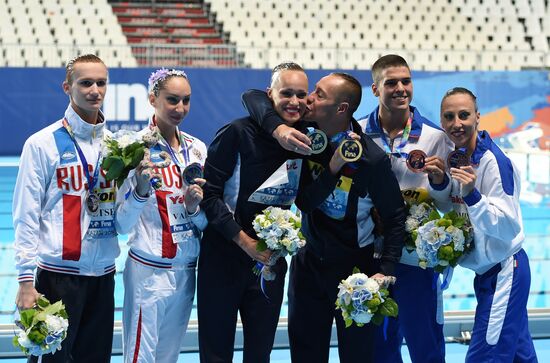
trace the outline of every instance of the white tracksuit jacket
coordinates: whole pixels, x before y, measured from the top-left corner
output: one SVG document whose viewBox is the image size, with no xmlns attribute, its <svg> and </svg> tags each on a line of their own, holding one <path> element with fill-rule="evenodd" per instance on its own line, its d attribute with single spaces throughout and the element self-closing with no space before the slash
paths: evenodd
<svg viewBox="0 0 550 363">
<path fill-rule="evenodd" d="M 460 260 L 459 264 L 476 272 L 482 274 L 497 264 L 518 252 L 521 248 L 524 240 L 522 217 L 519 203 L 520 177 L 517 169 L 506 155 L 493 142 L 487 132 L 480 132 L 475 150 L 472 156 L 472 160 L 477 175 L 474 191 L 464 198 L 460 197 L 460 184 L 453 179 L 451 190 L 451 198 L 453 209 L 463 216 L 469 217 L 474 233 L 474 249 Z"/>
<path fill-rule="evenodd" d="M 129 233 L 130 257 L 147 266 L 159 268 L 168 268 L 186 265 L 195 262 L 199 254 L 200 232 L 206 227 L 207 222 L 204 212 L 200 211 L 196 216 L 188 216 L 185 208 L 184 197 L 187 188 L 180 177 L 180 171 L 175 163 L 171 163 L 168 167 L 159 169 L 162 179 L 163 186 L 146 198 L 139 197 L 135 191 L 135 179 L 132 174 L 121 187 L 118 195 L 116 219 L 116 227 L 118 232 L 122 234 Z M 197 162 L 203 165 L 206 158 L 207 150 L 203 142 L 181 131 L 182 138 L 186 145 L 189 157 L 189 163 Z M 160 161 L 158 154 L 165 149 L 162 142 L 151 149 L 151 160 L 155 162 Z M 145 129 L 140 132 L 144 133 L 149 130 Z"/>
<path fill-rule="evenodd" d="M 61 119 L 34 134 L 28 138 L 23 148 L 13 201 L 13 219 L 15 234 L 14 248 L 19 281 L 33 281 L 35 268 L 38 266 L 46 270 L 62 273 L 91 276 L 102 276 L 115 270 L 115 258 L 120 253 L 114 222 L 116 191 L 114 182 L 106 181 L 102 169 L 95 190 L 101 200 L 99 216 L 90 216 L 85 210 L 85 197 L 88 184 L 77 149 L 63 125 Z M 104 135 L 108 133 L 104 121 L 95 125 L 83 121 L 69 105 L 64 116 L 73 130 L 77 141 L 86 159 L 91 176 L 93 175 L 102 149 Z"/>
<path fill-rule="evenodd" d="M 436 190 L 430 185 L 426 172 L 415 173 L 408 168 L 404 157 L 391 157 L 392 170 L 397 178 L 405 201 L 419 202 L 432 198 L 438 207 L 447 202 L 451 183 L 447 183 L 443 190 Z M 402 151 L 408 153 L 414 150 L 421 150 L 428 156 L 438 156 L 445 160 L 453 147 L 452 143 L 441 129 L 423 117 L 415 107 L 409 106 L 413 117 L 409 139 Z M 373 112 L 359 122 L 365 133 L 373 139 L 380 147 L 384 149 L 381 132 L 386 132 L 380 127 L 379 116 L 379 106 Z M 409 265 L 418 266 L 418 256 L 415 251 L 409 253 L 404 247 L 400 262 Z M 402 134 L 395 138 L 390 146 L 392 153 L 395 149 L 401 142 Z M 390 141 L 387 133 L 386 140 Z"/>
</svg>

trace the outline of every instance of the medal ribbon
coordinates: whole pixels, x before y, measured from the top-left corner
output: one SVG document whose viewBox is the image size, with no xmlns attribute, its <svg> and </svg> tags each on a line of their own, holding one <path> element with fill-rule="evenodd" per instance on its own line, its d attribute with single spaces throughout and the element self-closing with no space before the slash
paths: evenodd
<svg viewBox="0 0 550 363">
<path fill-rule="evenodd" d="M 340 132 L 331 137 L 330 141 L 333 143 L 338 144 L 344 139 L 348 137 L 351 131 L 352 132 L 353 130 L 352 125 L 350 122 L 349 130 Z"/>
<path fill-rule="evenodd" d="M 175 164 L 182 170 L 188 165 L 190 160 L 189 153 L 187 149 L 187 145 L 184 139 L 182 139 L 181 134 L 178 128 L 176 128 L 176 133 L 180 146 L 183 150 L 183 154 L 185 165 L 182 165 L 180 160 L 175 154 L 173 149 L 164 137 L 159 133 L 162 140 L 165 145 L 164 145 L 171 157 Z M 153 116 L 152 124 L 156 126 L 156 121 Z M 178 153 L 180 156 L 181 154 L 179 151 Z"/>
<path fill-rule="evenodd" d="M 389 156 L 402 157 L 408 157 L 407 153 L 401 151 L 408 142 L 409 137 L 411 129 L 412 121 L 413 117 L 413 113 L 411 112 L 404 129 L 402 135 L 400 144 L 395 148 L 395 151 L 392 151 L 390 147 L 384 131 L 381 127 L 380 135 L 384 149 Z"/>
<path fill-rule="evenodd" d="M 85 175 L 87 180 L 89 193 L 92 194 L 95 186 L 97 184 L 99 173 L 99 165 L 102 155 L 101 151 L 99 152 L 95 168 L 94 169 L 94 174 L 95 175 L 91 176 L 88 168 L 88 163 L 83 152 L 82 151 L 75 137 L 71 127 L 66 119 L 63 119 L 62 123 L 65 130 L 66 130 L 74 144 L 77 150 L 83 169 Z"/>
</svg>

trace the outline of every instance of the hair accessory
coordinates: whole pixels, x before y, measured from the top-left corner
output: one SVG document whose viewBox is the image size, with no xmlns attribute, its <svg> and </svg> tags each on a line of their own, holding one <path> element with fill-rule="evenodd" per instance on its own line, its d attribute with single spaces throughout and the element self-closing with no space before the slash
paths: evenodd
<svg viewBox="0 0 550 363">
<path fill-rule="evenodd" d="M 169 69 L 161 68 L 150 75 L 148 82 L 149 89 L 149 93 L 153 93 L 157 95 L 159 88 L 160 83 L 167 79 L 168 77 L 173 76 L 178 76 L 183 77 L 187 79 L 187 75 L 184 71 L 173 69 Z"/>
</svg>

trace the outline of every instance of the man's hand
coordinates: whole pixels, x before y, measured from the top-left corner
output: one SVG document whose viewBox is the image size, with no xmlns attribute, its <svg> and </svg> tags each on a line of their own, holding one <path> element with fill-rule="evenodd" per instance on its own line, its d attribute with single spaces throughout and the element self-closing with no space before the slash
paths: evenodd
<svg viewBox="0 0 550 363">
<path fill-rule="evenodd" d="M 342 156 L 338 150 L 338 148 L 336 148 L 332 157 L 329 164 L 329 168 L 332 175 L 337 175 L 340 170 L 347 162 L 342 157 Z M 361 139 L 359 135 L 351 131 L 347 137 L 358 141 Z"/>
<path fill-rule="evenodd" d="M 292 127 L 282 124 L 277 127 L 273 132 L 272 135 L 279 143 L 284 149 L 295 152 L 299 154 L 306 155 L 311 155 L 311 149 L 309 146 L 311 142 L 308 136 Z"/>
<path fill-rule="evenodd" d="M 34 286 L 32 281 L 23 282 L 19 283 L 19 288 L 16 297 L 16 305 L 19 310 L 23 310 L 28 309 L 34 307 L 37 300 L 41 294 L 37 292 Z"/>
<path fill-rule="evenodd" d="M 385 276 L 385 275 L 381 273 L 377 273 L 374 275 L 370 277 L 379 283 L 378 284 L 382 287 L 386 288 L 390 287 L 388 286 L 395 283 L 396 279 L 394 276 Z"/>
<path fill-rule="evenodd" d="M 185 193 L 185 203 L 186 209 L 189 214 L 193 214 L 196 212 L 199 205 L 203 198 L 203 191 L 202 186 L 205 184 L 206 180 L 201 178 L 195 178 L 194 181 L 197 184 L 193 184 L 188 187 Z"/>
<path fill-rule="evenodd" d="M 257 240 L 253 239 L 249 236 L 242 230 L 232 240 L 237 243 L 239 247 L 243 249 L 253 260 L 263 263 L 265 265 L 267 265 L 272 252 L 268 249 L 264 251 L 260 252 L 256 250 L 257 244 Z"/>
<path fill-rule="evenodd" d="M 425 159 L 425 167 L 423 171 L 428 174 L 428 177 L 433 185 L 438 185 L 443 183 L 445 179 L 445 163 L 440 157 L 436 156 L 432 156 Z"/>
</svg>

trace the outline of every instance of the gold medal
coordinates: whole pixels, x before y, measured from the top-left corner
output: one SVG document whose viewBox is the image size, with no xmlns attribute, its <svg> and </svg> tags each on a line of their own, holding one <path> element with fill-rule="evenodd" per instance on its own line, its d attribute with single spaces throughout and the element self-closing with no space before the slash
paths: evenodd
<svg viewBox="0 0 550 363">
<path fill-rule="evenodd" d="M 339 144 L 338 151 L 344 161 L 348 162 L 352 162 L 356 161 L 361 157 L 362 151 L 362 146 L 358 140 L 352 139 L 345 139 Z"/>
<path fill-rule="evenodd" d="M 328 140 L 326 135 L 323 131 L 315 129 L 312 128 L 307 134 L 308 138 L 310 139 L 311 143 L 310 147 L 312 151 L 312 154 L 318 154 L 322 153 L 325 149 L 328 143 Z"/>
</svg>

